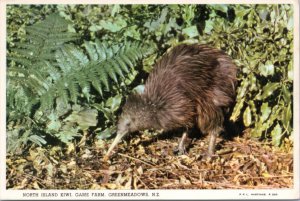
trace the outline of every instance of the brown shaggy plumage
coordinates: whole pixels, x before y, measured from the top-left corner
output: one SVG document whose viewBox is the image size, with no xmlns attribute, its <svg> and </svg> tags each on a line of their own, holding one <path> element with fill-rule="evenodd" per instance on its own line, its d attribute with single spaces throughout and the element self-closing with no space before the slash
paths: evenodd
<svg viewBox="0 0 300 201">
<path fill-rule="evenodd" d="M 194 44 L 192 45 L 183 44 L 175 47 L 168 53 L 165 54 L 155 65 L 146 82 L 143 94 L 134 94 L 129 96 L 123 108 L 118 124 L 118 135 L 125 133 L 129 133 L 140 130 L 149 129 L 162 129 L 166 131 L 184 127 L 185 128 L 191 128 L 196 124 L 203 134 L 211 134 L 208 153 L 211 155 L 213 153 L 216 136 L 223 130 L 223 108 L 229 107 L 234 101 L 235 96 L 236 74 L 236 67 L 229 56 L 220 50 L 203 45 Z"/>
</svg>

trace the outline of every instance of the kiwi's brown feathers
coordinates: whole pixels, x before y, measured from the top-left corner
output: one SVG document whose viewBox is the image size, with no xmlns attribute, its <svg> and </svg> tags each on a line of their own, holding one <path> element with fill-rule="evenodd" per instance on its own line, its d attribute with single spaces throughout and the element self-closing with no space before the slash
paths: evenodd
<svg viewBox="0 0 300 201">
<path fill-rule="evenodd" d="M 170 130 L 184 127 L 189 128 L 195 125 L 204 133 L 218 133 L 222 130 L 223 124 L 223 109 L 232 105 L 235 96 L 236 74 L 236 67 L 229 56 L 220 50 L 203 45 L 194 44 L 192 45 L 183 44 L 173 48 L 170 52 L 163 55 L 161 59 L 156 63 L 145 84 L 145 88 L 143 94 L 133 94 L 129 96 L 123 108 L 118 124 L 118 133 L 125 133 L 148 129 L 157 129 Z"/>
</svg>

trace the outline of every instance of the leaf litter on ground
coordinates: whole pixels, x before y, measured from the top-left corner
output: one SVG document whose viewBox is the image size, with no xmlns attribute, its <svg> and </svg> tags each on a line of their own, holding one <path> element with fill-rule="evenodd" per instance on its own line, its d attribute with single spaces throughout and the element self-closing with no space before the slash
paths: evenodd
<svg viewBox="0 0 300 201">
<path fill-rule="evenodd" d="M 92 145 L 78 146 L 74 145 L 67 148 L 56 147 L 33 147 L 27 152 L 20 156 L 7 154 L 7 189 L 14 189 L 260 189 L 293 188 L 293 149 L 292 142 L 285 142 L 285 148 L 274 147 L 271 142 L 261 142 L 250 138 L 245 135 L 228 140 L 218 139 L 218 146 L 215 157 L 205 159 L 203 156 L 207 149 L 207 142 L 205 138 L 191 139 L 187 150 L 187 154 L 178 156 L 172 151 L 176 148 L 179 137 L 160 139 L 159 135 L 151 135 L 144 133 L 123 141 L 119 144 L 114 153 L 107 162 L 103 162 L 103 157 L 111 141 L 97 140 Z"/>
</svg>

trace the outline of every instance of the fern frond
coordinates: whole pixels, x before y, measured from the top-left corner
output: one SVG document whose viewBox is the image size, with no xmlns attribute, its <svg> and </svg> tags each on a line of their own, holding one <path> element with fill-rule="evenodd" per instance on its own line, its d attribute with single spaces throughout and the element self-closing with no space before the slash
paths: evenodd
<svg viewBox="0 0 300 201">
<path fill-rule="evenodd" d="M 59 96 L 63 102 L 64 104 L 68 104 L 69 98 L 68 88 L 69 86 L 67 83 L 67 81 L 64 77 L 59 83 L 57 86 L 56 92 L 57 96 Z M 56 97 L 54 96 L 53 96 L 52 99 Z M 52 106 L 51 104 L 50 106 Z"/>
<path fill-rule="evenodd" d="M 79 48 L 74 48 L 74 46 L 72 45 L 66 45 L 62 47 L 63 50 L 64 48 L 69 57 L 69 60 L 71 60 L 75 62 L 76 60 L 76 64 L 74 65 L 86 65 L 89 61 L 88 57 L 82 52 L 82 50 L 77 49 Z"/>
<path fill-rule="evenodd" d="M 106 42 L 102 43 L 98 40 L 94 43 L 85 41 L 84 46 L 88 55 L 87 57 L 82 50 L 70 44 L 62 46 L 56 53 L 56 58 L 61 71 L 61 75 L 60 79 L 64 80 L 64 86 L 58 79 L 57 83 L 52 84 L 51 88 L 56 91 L 56 97 L 63 97 L 64 101 L 70 100 L 74 102 L 78 99 L 75 97 L 84 94 L 87 98 L 91 87 L 95 88 L 100 94 L 102 96 L 104 90 L 108 91 L 112 84 L 111 80 L 115 83 L 119 82 L 120 77 L 125 77 L 137 63 L 141 59 L 149 53 L 149 46 L 143 45 L 140 43 L 127 43 L 124 45 L 113 45 L 109 46 Z M 94 59 L 98 58 L 98 60 Z"/>
<path fill-rule="evenodd" d="M 54 81 L 58 80 L 61 76 L 61 74 L 57 68 L 51 63 L 47 61 L 45 61 L 45 65 L 44 66 L 46 70 L 44 70 L 48 73 L 49 77 L 48 77 L 52 82 L 52 80 Z"/>
<path fill-rule="evenodd" d="M 76 34 L 68 32 L 68 22 L 62 18 L 58 14 L 54 14 L 47 17 L 44 21 L 25 28 L 26 34 L 24 37 L 24 41 L 16 43 L 14 47 L 9 49 L 8 57 L 9 63 L 8 62 L 7 97 L 7 108 L 8 124 L 17 122 L 24 119 L 29 119 L 38 117 L 41 113 L 37 112 L 37 108 L 45 115 L 45 110 L 52 106 L 55 100 L 59 95 L 67 104 L 71 100 L 75 102 L 80 93 L 76 78 L 67 80 L 66 76 L 72 69 L 68 66 L 72 60 L 77 62 L 72 65 L 86 65 L 89 61 L 88 57 L 81 52 L 77 52 L 72 49 L 68 50 L 73 53 L 64 54 L 71 57 L 65 63 L 65 71 L 62 71 L 62 64 L 57 65 L 55 52 L 61 48 L 63 44 L 73 41 L 77 38 Z M 31 125 L 22 130 L 16 131 L 18 141 L 9 139 L 13 145 L 20 147 L 28 141 L 31 141 L 40 145 L 45 143 L 44 139 L 34 133 Z M 8 130 L 11 129 L 8 125 Z M 8 138 L 11 136 L 8 133 Z M 20 135 L 22 138 L 19 140 Z"/>
<path fill-rule="evenodd" d="M 105 70 L 105 68 L 98 66 L 99 67 L 95 67 L 96 72 L 97 72 L 98 77 L 99 75 L 99 79 L 104 85 L 106 90 L 108 91 L 109 89 L 109 84 L 108 80 L 109 80 L 107 73 Z"/>
<path fill-rule="evenodd" d="M 75 74 L 71 75 L 74 79 L 78 83 L 82 90 L 82 91 L 85 90 L 91 91 L 90 90 L 90 86 L 89 79 L 88 79 L 86 74 L 85 73 L 81 71 L 82 72 L 76 72 Z"/>
<path fill-rule="evenodd" d="M 20 43 L 15 50 L 16 54 L 22 56 L 13 58 L 14 61 L 24 65 L 24 68 L 16 69 L 11 68 L 11 74 L 10 79 L 15 80 L 19 80 L 23 79 L 24 82 L 22 87 L 29 91 L 32 96 L 33 104 L 36 100 L 40 100 L 41 109 L 52 108 L 56 98 L 60 97 L 66 105 L 70 101 L 76 103 L 79 96 L 83 95 L 88 99 L 92 86 L 102 96 L 104 90 L 108 91 L 113 83 L 116 84 L 120 82 L 120 78 L 126 77 L 140 60 L 149 54 L 149 46 L 136 42 L 129 42 L 122 44 L 110 44 L 97 40 L 94 42 L 85 41 L 83 46 L 85 49 L 83 50 L 71 44 L 62 44 L 74 39 L 74 35 L 67 32 L 67 22 L 56 15 L 48 16 L 45 21 L 34 25 L 27 29 L 28 36 L 25 44 Z"/>
<path fill-rule="evenodd" d="M 53 52 L 59 48 L 63 44 L 67 42 L 75 40 L 77 38 L 76 34 L 68 32 L 68 22 L 57 14 L 52 14 L 47 17 L 44 21 L 37 23 L 31 26 L 25 28 L 27 33 L 25 36 L 25 42 L 20 42 L 15 44 L 17 47 L 10 50 L 20 56 L 13 56 L 15 61 L 19 62 L 18 58 L 26 59 L 32 63 L 36 61 L 55 60 Z M 29 63 L 22 61 L 21 64 L 28 68 L 33 67 L 27 64 Z"/>
<path fill-rule="evenodd" d="M 120 65 L 116 62 L 117 61 L 113 59 L 110 61 L 110 65 L 119 76 L 123 78 L 124 76 L 122 67 L 118 66 Z M 128 69 L 125 69 L 128 71 L 124 71 L 127 73 L 129 72 Z"/>
<path fill-rule="evenodd" d="M 45 139 L 44 138 L 37 135 L 30 135 L 29 138 L 29 140 L 36 144 L 38 144 L 39 146 L 43 146 L 42 145 L 47 143 Z"/>
<path fill-rule="evenodd" d="M 91 82 L 93 87 L 98 91 L 101 96 L 103 96 L 102 86 L 100 82 L 96 80 L 94 80 Z"/>
<path fill-rule="evenodd" d="M 117 56 L 116 55 L 115 61 L 118 62 L 119 65 L 121 69 L 127 73 L 129 73 L 130 72 L 126 64 L 122 59 L 123 58 L 121 58 Z"/>
<path fill-rule="evenodd" d="M 99 57 L 98 61 L 100 62 L 105 60 L 106 59 L 106 55 L 105 48 L 98 39 L 96 39 L 95 46 L 97 53 Z"/>
<path fill-rule="evenodd" d="M 33 63 L 29 60 L 25 58 L 13 56 L 8 56 L 7 59 L 15 62 L 19 64 L 21 64 L 21 66 L 31 66 L 32 64 Z M 12 67 L 8 66 L 9 70 L 10 70 L 10 68 Z"/>
<path fill-rule="evenodd" d="M 118 83 L 117 75 L 114 68 L 111 66 L 109 62 L 105 63 L 103 67 L 108 75 L 109 75 L 109 77 L 117 83 Z"/>
<path fill-rule="evenodd" d="M 92 44 L 90 42 L 84 41 L 84 46 L 87 51 L 88 55 L 90 59 L 90 60 L 95 61 L 99 60 L 98 59 L 98 55 L 96 50 Z"/>
<path fill-rule="evenodd" d="M 57 50 L 55 55 L 58 66 L 62 72 L 63 73 L 67 73 L 69 72 L 71 68 L 68 57 L 66 55 L 63 49 L 59 49 Z"/>
<path fill-rule="evenodd" d="M 71 102 L 72 100 L 74 104 L 75 103 L 77 102 L 77 99 L 79 92 L 78 82 L 77 84 L 74 80 L 70 80 L 69 83 L 68 88 L 70 96 Z"/>
</svg>

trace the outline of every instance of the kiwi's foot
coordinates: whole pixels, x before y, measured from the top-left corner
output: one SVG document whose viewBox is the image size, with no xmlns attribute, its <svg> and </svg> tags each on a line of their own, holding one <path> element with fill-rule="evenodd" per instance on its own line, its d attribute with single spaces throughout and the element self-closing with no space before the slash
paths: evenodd
<svg viewBox="0 0 300 201">
<path fill-rule="evenodd" d="M 210 153 L 206 152 L 208 153 L 201 154 L 199 158 L 200 158 L 201 161 L 205 161 L 210 160 L 208 161 L 213 160 L 219 157 L 217 156 L 219 155 Z"/>
<path fill-rule="evenodd" d="M 177 148 L 174 150 L 173 151 L 174 154 L 181 155 L 186 155 L 187 153 L 186 148 L 185 146 L 188 134 L 187 130 L 186 132 L 184 132 L 180 141 Z"/>
<path fill-rule="evenodd" d="M 180 146 L 176 147 L 173 151 L 174 154 L 179 155 L 187 155 L 187 152 L 185 146 Z"/>
</svg>

